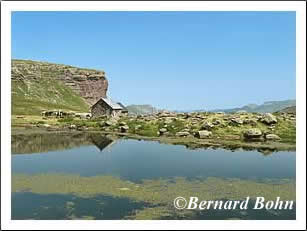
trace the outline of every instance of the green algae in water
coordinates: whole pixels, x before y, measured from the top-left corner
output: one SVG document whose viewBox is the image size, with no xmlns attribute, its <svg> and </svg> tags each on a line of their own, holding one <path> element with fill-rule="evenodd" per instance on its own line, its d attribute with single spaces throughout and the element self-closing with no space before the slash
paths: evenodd
<svg viewBox="0 0 307 231">
<path fill-rule="evenodd" d="M 230 215 L 236 217 L 240 216 L 240 213 L 220 213 L 205 211 L 205 212 L 181 210 L 175 210 L 173 206 L 173 201 L 176 197 L 181 196 L 187 198 L 196 196 L 201 200 L 218 200 L 227 198 L 229 200 L 241 200 L 247 197 L 254 199 L 259 196 L 263 197 L 267 200 L 274 200 L 279 197 L 283 200 L 295 200 L 295 182 L 292 180 L 284 179 L 279 182 L 276 180 L 271 183 L 262 183 L 250 180 L 211 178 L 192 180 L 188 180 L 185 178 L 161 179 L 157 180 L 145 180 L 141 183 L 134 183 L 129 181 L 125 181 L 117 177 L 109 176 L 104 176 L 84 177 L 76 175 L 52 174 L 29 175 L 21 174 L 14 174 L 12 178 L 12 192 L 21 192 L 28 191 L 35 194 L 44 195 L 56 194 L 57 195 L 73 195 L 79 198 L 92 199 L 100 195 L 110 196 L 113 198 L 119 198 L 128 199 L 134 203 L 139 203 L 148 204 L 144 208 L 138 209 L 133 213 L 121 217 L 127 219 L 200 219 L 204 218 L 209 219 L 228 219 Z M 65 207 L 70 211 L 69 219 L 77 219 L 73 215 L 76 210 L 75 204 L 68 200 Z M 255 211 L 250 211 L 246 217 L 253 219 L 259 217 Z M 100 207 L 104 205 L 96 202 Z M 92 216 L 90 213 L 83 216 Z M 216 213 L 216 217 L 210 216 Z M 259 211 L 259 215 L 264 213 Z M 296 212 L 292 212 L 291 217 Z M 242 219 L 245 217 L 241 214 Z M 265 216 L 269 218 L 273 216 Z"/>
<path fill-rule="evenodd" d="M 146 204 L 134 202 L 126 198 L 114 198 L 110 196 L 105 196 L 101 195 L 89 198 L 84 198 L 69 194 L 39 194 L 28 192 L 24 192 L 20 193 L 12 193 L 12 220 L 17 219 L 56 220 L 89 220 L 98 219 L 102 220 L 119 219 L 124 219 L 127 214 L 133 215 L 136 209 L 143 209 Z"/>
</svg>

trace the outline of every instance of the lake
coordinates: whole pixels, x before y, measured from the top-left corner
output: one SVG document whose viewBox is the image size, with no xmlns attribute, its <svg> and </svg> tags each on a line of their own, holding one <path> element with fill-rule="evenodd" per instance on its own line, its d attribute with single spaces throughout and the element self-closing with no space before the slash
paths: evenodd
<svg viewBox="0 0 307 231">
<path fill-rule="evenodd" d="M 152 141 L 143 141 L 128 139 L 116 139 L 98 134 L 37 134 L 35 135 L 20 135 L 12 136 L 12 219 L 288 219 L 295 219 L 295 210 L 255 210 L 251 207 L 243 211 L 238 209 L 230 211 L 224 210 L 179 210 L 174 208 L 173 202 L 176 197 L 181 196 L 187 198 L 195 196 L 202 200 L 242 200 L 247 197 L 251 198 L 252 203 L 257 196 L 263 196 L 267 200 L 275 200 L 277 196 L 285 200 L 295 200 L 295 152 L 283 152 L 263 153 L 256 151 L 251 151 L 202 148 L 193 150 L 181 145 L 174 145 L 162 144 Z"/>
</svg>

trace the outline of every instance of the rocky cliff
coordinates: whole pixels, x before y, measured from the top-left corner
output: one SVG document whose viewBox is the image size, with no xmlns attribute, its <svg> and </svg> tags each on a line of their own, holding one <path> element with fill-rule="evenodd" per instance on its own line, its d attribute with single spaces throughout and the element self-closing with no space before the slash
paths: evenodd
<svg viewBox="0 0 307 231">
<path fill-rule="evenodd" d="M 59 81 L 73 90 L 77 94 L 79 95 L 90 105 L 94 104 L 100 97 L 105 97 L 108 89 L 108 82 L 105 75 L 105 72 L 96 70 L 81 68 L 65 65 L 42 62 L 39 62 L 27 60 L 12 60 L 12 66 L 11 73 L 12 81 L 17 81 L 26 83 L 33 82 L 39 83 L 43 80 L 50 79 L 54 81 Z M 57 94 L 56 90 L 53 94 Z"/>
</svg>

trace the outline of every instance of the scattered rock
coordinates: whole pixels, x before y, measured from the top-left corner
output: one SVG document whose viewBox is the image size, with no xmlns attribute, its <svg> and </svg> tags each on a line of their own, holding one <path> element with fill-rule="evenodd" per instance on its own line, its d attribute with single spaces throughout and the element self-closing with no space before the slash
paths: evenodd
<svg viewBox="0 0 307 231">
<path fill-rule="evenodd" d="M 244 119 L 243 122 L 243 124 L 248 124 L 253 126 L 257 126 L 257 121 L 256 121 L 252 119 Z"/>
<path fill-rule="evenodd" d="M 170 118 L 166 118 L 166 121 L 165 119 L 164 124 L 168 124 L 172 123 L 173 120 Z"/>
<path fill-rule="evenodd" d="M 78 127 L 76 125 L 72 124 L 69 126 L 69 129 L 76 129 Z"/>
<path fill-rule="evenodd" d="M 265 113 L 260 120 L 262 122 L 268 125 L 274 124 L 277 123 L 277 120 L 275 116 L 270 113 Z"/>
<path fill-rule="evenodd" d="M 181 132 L 189 132 L 189 129 L 188 128 L 184 128 Z"/>
<path fill-rule="evenodd" d="M 135 128 L 135 130 L 139 130 L 142 126 L 143 125 L 136 125 Z"/>
<path fill-rule="evenodd" d="M 232 118 L 231 121 L 232 124 L 238 125 L 242 125 L 243 124 L 243 120 L 239 118 Z"/>
<path fill-rule="evenodd" d="M 202 124 L 201 129 L 208 130 L 210 131 L 211 130 L 215 127 L 214 126 L 212 123 L 205 121 L 207 122 L 203 123 L 203 126 Z"/>
<path fill-rule="evenodd" d="M 85 127 L 79 126 L 77 128 L 78 131 L 82 131 L 86 129 L 83 128 Z"/>
<path fill-rule="evenodd" d="M 213 121 L 212 124 L 215 125 L 220 125 L 221 123 L 221 121 L 219 120 L 215 120 L 217 121 Z"/>
<path fill-rule="evenodd" d="M 111 121 L 105 121 L 104 124 L 106 126 L 111 126 L 115 124 Z"/>
<path fill-rule="evenodd" d="M 202 131 L 198 131 L 196 134 L 196 138 L 197 137 L 201 139 L 208 138 L 212 135 L 212 132 L 211 131 L 201 130 Z"/>
<path fill-rule="evenodd" d="M 278 135 L 274 134 L 266 134 L 265 137 L 266 140 L 281 140 L 281 139 Z"/>
<path fill-rule="evenodd" d="M 176 136 L 181 137 L 185 137 L 190 135 L 190 133 L 186 131 L 180 131 L 182 132 L 178 132 L 177 131 Z"/>
<path fill-rule="evenodd" d="M 120 126 L 120 131 L 123 132 L 127 132 L 129 130 L 129 126 L 125 125 L 124 126 Z"/>
<path fill-rule="evenodd" d="M 128 124 L 127 123 L 123 121 L 119 123 L 120 126 L 124 126 Z"/>
<path fill-rule="evenodd" d="M 163 133 L 167 132 L 167 129 L 166 128 L 163 128 L 159 129 L 160 134 L 161 133 Z"/>
<path fill-rule="evenodd" d="M 249 129 L 243 132 L 244 138 L 249 139 L 257 139 L 261 138 L 262 134 L 262 131 L 260 129 L 256 128 L 252 128 L 250 129 Z"/>
</svg>

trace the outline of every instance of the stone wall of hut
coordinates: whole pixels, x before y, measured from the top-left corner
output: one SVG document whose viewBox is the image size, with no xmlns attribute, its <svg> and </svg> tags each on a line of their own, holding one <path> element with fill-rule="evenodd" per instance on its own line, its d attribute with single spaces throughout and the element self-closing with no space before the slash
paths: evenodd
<svg viewBox="0 0 307 231">
<path fill-rule="evenodd" d="M 111 115 L 112 111 L 112 108 L 102 100 L 100 100 L 100 101 L 96 103 L 96 104 L 92 106 L 91 111 L 92 117 L 95 118 L 106 115 L 108 116 Z"/>
</svg>

